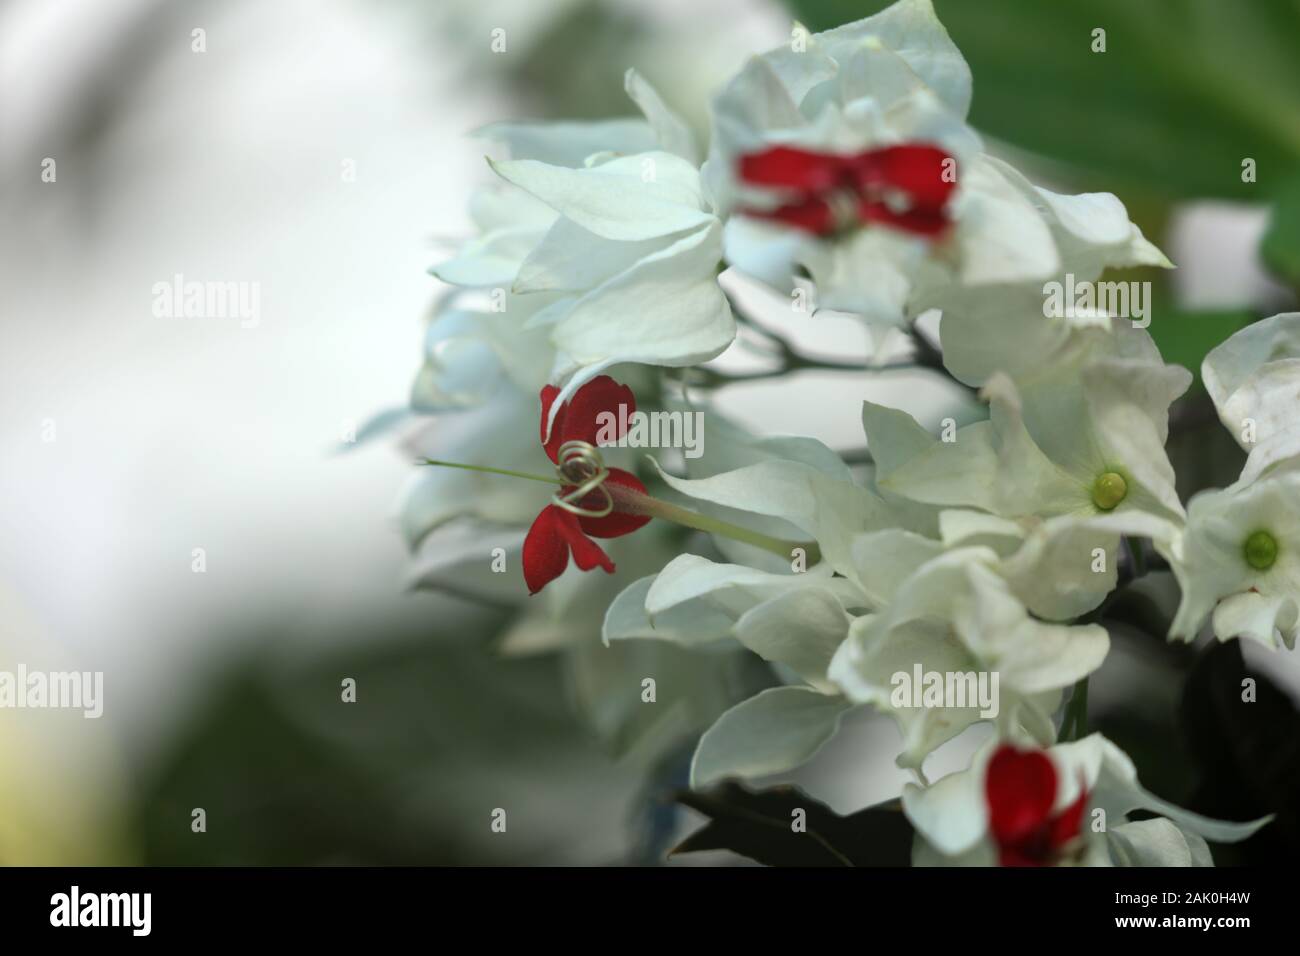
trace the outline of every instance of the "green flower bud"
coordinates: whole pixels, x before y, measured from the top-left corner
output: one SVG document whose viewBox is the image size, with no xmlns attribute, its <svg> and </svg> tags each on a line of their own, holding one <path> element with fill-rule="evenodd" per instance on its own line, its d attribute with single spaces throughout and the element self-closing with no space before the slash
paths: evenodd
<svg viewBox="0 0 1300 956">
<path fill-rule="evenodd" d="M 1123 501 L 1127 493 L 1127 483 L 1123 476 L 1116 472 L 1106 472 L 1097 477 L 1093 486 L 1091 496 L 1094 503 L 1101 510 L 1110 511 Z"/>
<path fill-rule="evenodd" d="M 1262 571 L 1272 567 L 1276 561 L 1278 553 L 1278 545 L 1276 539 L 1268 531 L 1260 530 L 1249 535 L 1243 544 L 1243 554 L 1246 561 L 1251 567 Z"/>
</svg>

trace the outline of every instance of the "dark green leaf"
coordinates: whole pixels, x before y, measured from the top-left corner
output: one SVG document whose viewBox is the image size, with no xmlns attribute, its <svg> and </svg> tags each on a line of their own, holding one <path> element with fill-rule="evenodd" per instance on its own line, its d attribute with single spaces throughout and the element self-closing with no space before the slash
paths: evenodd
<svg viewBox="0 0 1300 956">
<path fill-rule="evenodd" d="M 1261 253 L 1268 267 L 1280 278 L 1291 285 L 1300 288 L 1300 178 L 1293 180 L 1277 196 L 1269 226 L 1261 244 Z"/>
<path fill-rule="evenodd" d="M 907 866 L 910 860 L 913 829 L 897 804 L 871 807 L 843 818 L 794 787 L 784 786 L 754 792 L 734 782 L 726 782 L 708 791 L 680 793 L 677 801 L 709 817 L 711 821 L 674 849 L 672 854 L 713 850 L 728 850 L 770 866 Z M 794 831 L 795 810 L 805 811 L 805 832 Z"/>
<path fill-rule="evenodd" d="M 1158 302 L 1148 330 L 1166 362 L 1183 366 L 1190 369 L 1199 384 L 1201 364 L 1207 354 L 1237 331 L 1256 319 L 1256 315 L 1242 310 L 1212 310 L 1190 311 L 1161 306 Z"/>
</svg>

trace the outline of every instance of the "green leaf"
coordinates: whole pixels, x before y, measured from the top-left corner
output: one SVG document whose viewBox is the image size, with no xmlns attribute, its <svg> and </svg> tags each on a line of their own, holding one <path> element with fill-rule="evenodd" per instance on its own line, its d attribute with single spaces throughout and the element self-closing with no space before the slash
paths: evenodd
<svg viewBox="0 0 1300 956">
<path fill-rule="evenodd" d="M 1148 330 L 1166 362 L 1181 365 L 1192 371 L 1199 389 L 1201 364 L 1207 354 L 1237 331 L 1256 319 L 1254 314 L 1241 310 L 1210 310 L 1190 311 L 1161 306 L 1158 302 L 1153 310 L 1153 317 Z"/>
<path fill-rule="evenodd" d="M 979 0 L 935 0 L 937 14 L 969 62 L 974 76 L 973 124 L 985 133 L 1075 167 L 1109 190 L 1144 189 L 1159 196 L 1257 199 L 1280 188 L 1300 167 L 1300 57 L 1295 54 L 1300 28 L 1300 5 L 1289 0 L 1237 3 L 1214 0 Z M 889 5 L 888 0 L 790 0 L 793 13 L 811 29 L 822 30 L 868 16 Z M 1242 182 L 1242 161 L 1255 159 L 1258 183 Z M 1105 30 L 1105 52 L 1092 52 L 1096 29 Z"/>
<path fill-rule="evenodd" d="M 1300 288 L 1300 178 L 1295 178 L 1277 196 L 1269 226 L 1261 245 L 1261 254 L 1268 267 L 1280 278 L 1294 287 Z"/>
<path fill-rule="evenodd" d="M 913 830 L 897 803 L 868 808 L 843 818 L 794 787 L 784 786 L 754 792 L 733 781 L 705 791 L 681 792 L 676 800 L 710 818 L 709 822 L 673 850 L 672 854 L 726 849 L 769 866 L 904 866 L 909 865 Z M 795 830 L 796 811 L 803 811 L 803 831 Z"/>
</svg>

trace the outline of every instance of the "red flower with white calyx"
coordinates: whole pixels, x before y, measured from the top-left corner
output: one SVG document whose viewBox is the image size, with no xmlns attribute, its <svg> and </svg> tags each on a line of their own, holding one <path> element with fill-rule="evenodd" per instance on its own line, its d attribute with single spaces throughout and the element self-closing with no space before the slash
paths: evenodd
<svg viewBox="0 0 1300 956">
<path fill-rule="evenodd" d="M 897 145 L 845 155 L 779 146 L 740 157 L 739 177 L 746 185 L 774 190 L 783 201 L 773 209 L 747 207 L 741 211 L 748 216 L 774 221 L 823 237 L 836 235 L 869 224 L 878 224 L 928 238 L 938 237 L 953 224 L 946 207 L 956 184 L 956 161 L 947 152 L 931 144 L 915 143 Z"/>
<path fill-rule="evenodd" d="M 1082 848 L 1082 822 L 1089 794 L 1084 790 L 1071 804 L 1053 813 L 1058 794 L 1059 778 L 1055 764 L 1045 751 L 1020 749 L 1004 743 L 992 756 L 986 770 L 985 795 L 989 816 L 989 830 L 998 850 L 999 864 L 1003 866 L 1048 866 L 1073 860 Z"/>
<path fill-rule="evenodd" d="M 541 391 L 541 446 L 556 469 L 553 477 L 491 467 L 425 459 L 420 464 L 457 468 L 550 483 L 560 486 L 527 531 L 522 550 L 523 574 L 530 594 L 536 594 L 567 569 L 570 559 L 584 572 L 599 567 L 609 574 L 615 572 L 615 563 L 593 538 L 608 539 L 630 534 L 655 518 L 740 541 L 786 556 L 801 548 L 814 563 L 818 554 L 815 544 L 783 541 L 710 516 L 702 515 L 652 496 L 638 477 L 623 469 L 607 467 L 597 443 L 597 436 L 615 441 L 621 438 L 636 407 L 634 392 L 608 376 L 599 376 L 581 386 L 563 406 L 552 408 L 561 390 L 548 384 Z"/>
</svg>

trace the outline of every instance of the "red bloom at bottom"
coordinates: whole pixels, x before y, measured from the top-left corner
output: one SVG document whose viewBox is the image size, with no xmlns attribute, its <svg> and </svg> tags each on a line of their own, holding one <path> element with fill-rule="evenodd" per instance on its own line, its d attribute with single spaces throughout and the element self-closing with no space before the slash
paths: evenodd
<svg viewBox="0 0 1300 956">
<path fill-rule="evenodd" d="M 999 851 L 999 863 L 1003 866 L 1042 866 L 1055 864 L 1079 835 L 1088 796 L 1086 790 L 1072 803 L 1056 814 L 1052 813 L 1058 790 L 1058 776 L 1055 766 L 1046 753 L 1037 750 L 1021 751 L 1010 745 L 1001 745 L 991 759 L 986 770 L 985 795 L 989 810 L 990 829 Z"/>
<path fill-rule="evenodd" d="M 622 469 L 608 469 L 602 484 L 572 504 L 582 511 L 595 512 L 610 504 L 614 508 L 604 515 L 578 514 L 554 503 L 544 508 L 530 528 L 523 544 L 523 573 L 531 595 L 565 572 L 571 555 L 578 568 L 585 571 L 599 567 L 611 574 L 616 567 L 601 547 L 589 538 L 614 538 L 633 532 L 651 520 L 649 516 L 621 511 L 609 485 L 619 486 L 646 495 L 646 487 L 632 474 Z M 613 422 L 616 429 L 626 424 L 635 407 L 634 393 L 608 376 L 600 376 L 583 385 L 556 414 L 548 433 L 549 412 L 560 390 L 550 385 L 542 389 L 541 437 L 544 449 L 566 480 L 574 482 L 561 487 L 560 497 L 574 493 L 591 475 L 580 462 L 572 466 L 576 471 L 569 473 L 559 451 L 568 443 L 582 443 L 593 451 L 603 422 Z M 605 413 L 613 418 L 601 419 Z"/>
</svg>

